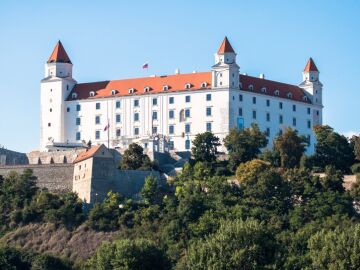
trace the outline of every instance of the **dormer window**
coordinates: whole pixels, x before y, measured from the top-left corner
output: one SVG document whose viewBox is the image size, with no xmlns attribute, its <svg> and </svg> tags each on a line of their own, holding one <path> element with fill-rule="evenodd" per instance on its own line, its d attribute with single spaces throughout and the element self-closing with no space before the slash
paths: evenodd
<svg viewBox="0 0 360 270">
<path fill-rule="evenodd" d="M 191 88 L 191 84 L 190 83 L 186 83 L 188 84 L 185 84 L 185 89 L 190 89 Z"/>
<path fill-rule="evenodd" d="M 275 90 L 274 93 L 277 97 L 278 96 L 280 95 L 280 91 L 279 90 Z"/>
<path fill-rule="evenodd" d="M 291 92 L 288 92 L 287 95 L 287 97 L 291 99 L 293 96 Z"/>
<path fill-rule="evenodd" d="M 248 88 L 248 90 L 253 91 L 254 89 L 253 85 L 249 85 Z"/>
<path fill-rule="evenodd" d="M 77 93 L 72 93 L 72 99 L 76 99 L 77 97 Z"/>
<path fill-rule="evenodd" d="M 94 97 L 95 96 L 95 92 L 94 91 L 90 91 L 89 94 L 90 97 Z"/>
<path fill-rule="evenodd" d="M 144 86 L 144 92 L 149 92 L 150 91 L 150 87 L 146 86 L 145 88 Z"/>
<path fill-rule="evenodd" d="M 239 82 L 239 88 L 242 89 L 242 84 L 243 83 Z"/>
<path fill-rule="evenodd" d="M 117 91 L 118 90 L 111 90 L 111 95 L 116 95 Z"/>
<path fill-rule="evenodd" d="M 131 88 L 127 91 L 129 91 L 129 94 L 133 94 L 135 91 L 135 89 L 133 88 Z"/>
<path fill-rule="evenodd" d="M 169 88 L 169 86 L 168 85 L 164 85 L 163 87 L 163 91 L 167 91 Z"/>
<path fill-rule="evenodd" d="M 206 82 L 202 82 L 201 84 L 201 88 L 206 88 L 207 87 L 207 83 Z"/>
<path fill-rule="evenodd" d="M 262 87 L 261 90 L 262 93 L 266 93 L 267 90 L 266 87 Z"/>
<path fill-rule="evenodd" d="M 306 101 L 308 101 L 308 97 L 307 96 L 303 96 L 303 100 Z"/>
</svg>

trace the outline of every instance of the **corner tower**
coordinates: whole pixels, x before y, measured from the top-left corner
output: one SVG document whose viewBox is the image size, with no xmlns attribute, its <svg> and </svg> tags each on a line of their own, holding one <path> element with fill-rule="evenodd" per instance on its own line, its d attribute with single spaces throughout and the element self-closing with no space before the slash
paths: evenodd
<svg viewBox="0 0 360 270">
<path fill-rule="evenodd" d="M 322 110 L 323 106 L 322 99 L 322 89 L 323 85 L 319 80 L 319 71 L 313 59 L 310 57 L 302 73 L 303 80 L 299 87 L 303 88 L 305 92 L 308 97 L 312 102 L 312 103 L 318 107 L 313 113 L 313 119 L 314 125 L 322 124 Z"/>
<path fill-rule="evenodd" d="M 215 65 L 212 66 L 212 86 L 215 88 L 226 88 L 239 89 L 239 71 L 240 67 L 236 64 L 236 54 L 229 41 L 226 36 L 215 55 Z"/>
<path fill-rule="evenodd" d="M 40 151 L 46 151 L 46 145 L 56 142 L 64 142 L 65 138 L 65 114 L 67 110 L 65 102 L 69 94 L 76 83 L 72 76 L 72 63 L 60 41 L 59 40 L 45 65 L 45 78 L 41 80 L 41 112 L 40 127 Z"/>
</svg>

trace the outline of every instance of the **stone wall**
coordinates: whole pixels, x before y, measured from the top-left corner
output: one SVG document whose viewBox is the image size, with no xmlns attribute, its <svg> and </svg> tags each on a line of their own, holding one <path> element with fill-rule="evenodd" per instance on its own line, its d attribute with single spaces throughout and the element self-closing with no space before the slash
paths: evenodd
<svg viewBox="0 0 360 270">
<path fill-rule="evenodd" d="M 26 155 L 26 154 L 9 150 L 2 148 L 0 148 L 0 166 L 9 165 L 22 165 L 29 164 L 29 161 Z"/>
<path fill-rule="evenodd" d="M 28 165 L 6 166 L 0 166 L 0 175 L 6 176 L 10 171 L 14 171 L 20 174 L 26 169 L 30 169 L 33 170 L 33 174 L 37 177 L 37 186 L 40 188 L 45 188 L 53 192 L 67 192 L 72 190 L 73 168 L 73 164 L 49 164 L 45 165 Z"/>
</svg>

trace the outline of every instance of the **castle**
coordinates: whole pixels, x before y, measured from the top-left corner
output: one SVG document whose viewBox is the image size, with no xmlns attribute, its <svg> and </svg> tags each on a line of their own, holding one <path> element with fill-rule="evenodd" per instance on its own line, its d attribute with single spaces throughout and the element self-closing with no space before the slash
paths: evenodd
<svg viewBox="0 0 360 270">
<path fill-rule="evenodd" d="M 80 147 L 89 140 L 96 145 L 104 144 L 111 148 L 125 149 L 131 142 L 137 142 L 145 148 L 154 147 L 154 138 L 161 136 L 171 150 L 177 152 L 190 151 L 193 138 L 199 133 L 210 131 L 222 140 L 232 128 L 243 128 L 255 123 L 267 134 L 270 147 L 273 139 L 287 127 L 292 127 L 307 137 L 309 145 L 307 149 L 308 154 L 313 153 L 315 140 L 312 127 L 322 123 L 322 85 L 319 80 L 319 72 L 313 60 L 309 59 L 302 74 L 302 82 L 298 85 L 294 85 L 268 80 L 263 75 L 256 77 L 240 74 L 240 68 L 236 59 L 236 53 L 226 36 L 215 55 L 215 62 L 210 71 L 159 76 L 85 83 L 78 83 L 72 76 L 73 65 L 61 42 L 57 43 L 45 66 L 45 78 L 41 80 L 41 126 L 40 151 L 58 150 L 64 147 Z M 220 150 L 225 151 L 223 145 Z"/>
</svg>

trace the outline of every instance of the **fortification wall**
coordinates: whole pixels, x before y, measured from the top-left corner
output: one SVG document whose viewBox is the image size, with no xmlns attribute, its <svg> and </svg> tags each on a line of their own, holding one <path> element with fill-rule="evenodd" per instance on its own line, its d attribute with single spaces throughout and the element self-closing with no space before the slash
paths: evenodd
<svg viewBox="0 0 360 270">
<path fill-rule="evenodd" d="M 73 164 L 48 164 L 44 165 L 27 165 L 5 166 L 0 166 L 0 175 L 6 176 L 9 172 L 14 171 L 20 174 L 26 169 L 30 169 L 33 170 L 33 174 L 37 177 L 37 186 L 40 188 L 45 188 L 53 192 L 68 192 L 72 190 L 73 168 Z"/>
<path fill-rule="evenodd" d="M 17 165 L 21 164 L 22 165 L 29 164 L 29 161 L 26 155 L 26 154 L 9 150 L 2 148 L 0 148 L 0 166 L 9 165 Z"/>
</svg>

